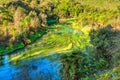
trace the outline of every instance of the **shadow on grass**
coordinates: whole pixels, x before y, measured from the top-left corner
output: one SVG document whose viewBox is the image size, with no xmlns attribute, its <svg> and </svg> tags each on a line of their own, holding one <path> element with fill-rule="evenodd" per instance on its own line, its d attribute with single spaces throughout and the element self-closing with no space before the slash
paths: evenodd
<svg viewBox="0 0 120 80">
<path fill-rule="evenodd" d="M 95 78 L 94 74 L 98 74 L 98 72 L 101 72 L 107 69 L 110 69 L 113 65 L 112 61 L 113 57 L 111 53 L 109 51 L 114 45 L 113 40 L 112 40 L 115 35 L 119 33 L 120 33 L 120 31 L 113 31 L 113 29 L 111 25 L 107 25 L 107 26 L 103 28 L 99 28 L 96 30 L 92 29 L 90 33 L 89 37 L 90 35 L 90 41 L 91 39 L 90 43 L 94 46 L 90 49 L 94 48 L 94 51 L 93 52 L 89 52 L 86 48 L 86 52 L 85 53 L 81 50 L 76 51 L 69 54 L 70 55 L 66 54 L 65 54 L 62 56 L 61 57 L 63 65 L 62 70 L 61 68 L 62 75 L 63 73 L 62 80 L 91 80 L 95 79 Z M 93 54 L 95 55 L 90 55 Z M 87 53 L 89 54 L 86 54 Z"/>
</svg>

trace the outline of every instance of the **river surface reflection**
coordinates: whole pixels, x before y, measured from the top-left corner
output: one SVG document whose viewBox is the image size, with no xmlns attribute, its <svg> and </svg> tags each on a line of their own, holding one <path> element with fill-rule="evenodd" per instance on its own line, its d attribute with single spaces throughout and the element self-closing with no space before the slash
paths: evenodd
<svg viewBox="0 0 120 80">
<path fill-rule="evenodd" d="M 2 61 L 0 67 L 0 80 L 60 80 L 61 78 L 60 69 L 62 65 L 59 59 L 59 54 L 54 54 L 56 55 L 53 55 L 45 57 L 38 57 L 40 56 L 30 58 L 25 60 L 19 61 L 15 66 L 13 63 L 9 63 L 8 60 L 8 56 L 4 56 L 1 61 Z"/>
</svg>

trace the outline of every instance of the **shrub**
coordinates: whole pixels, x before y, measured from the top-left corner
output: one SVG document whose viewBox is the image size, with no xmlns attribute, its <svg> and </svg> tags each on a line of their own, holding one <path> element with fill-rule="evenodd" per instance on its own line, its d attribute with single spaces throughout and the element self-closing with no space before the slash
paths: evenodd
<svg viewBox="0 0 120 80">
<path fill-rule="evenodd" d="M 95 75 L 96 70 L 99 71 L 97 70 L 102 70 L 106 68 L 107 68 L 108 64 L 106 60 L 103 58 L 97 58 L 96 60 L 95 56 L 94 56 L 89 53 L 89 54 L 84 53 L 80 51 L 75 51 L 77 52 L 67 53 L 69 54 L 64 54 L 61 56 L 63 65 L 62 72 L 63 76 L 62 74 L 62 80 L 80 80 L 84 79 L 91 80 L 95 78 L 94 73 Z"/>
<path fill-rule="evenodd" d="M 111 57 L 111 54 L 107 53 L 108 51 L 108 50 L 112 44 L 111 37 L 113 32 L 112 31 L 112 27 L 113 26 L 109 25 L 107 26 L 104 28 L 103 28 L 96 30 L 92 30 L 90 34 L 91 38 L 91 42 L 96 48 L 98 52 L 96 55 L 97 55 L 97 57 L 103 56 L 101 57 L 103 57 L 109 61 L 110 61 Z"/>
</svg>

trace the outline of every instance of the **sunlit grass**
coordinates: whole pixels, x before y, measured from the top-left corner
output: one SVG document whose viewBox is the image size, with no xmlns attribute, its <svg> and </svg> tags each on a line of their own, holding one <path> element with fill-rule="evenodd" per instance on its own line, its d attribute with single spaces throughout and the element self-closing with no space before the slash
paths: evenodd
<svg viewBox="0 0 120 80">
<path fill-rule="evenodd" d="M 119 7 L 120 5 L 120 1 L 118 0 L 83 0 L 85 1 L 80 0 L 81 3 L 85 5 L 88 5 L 92 7 L 97 8 L 109 10 L 116 10 L 118 5 Z"/>
</svg>

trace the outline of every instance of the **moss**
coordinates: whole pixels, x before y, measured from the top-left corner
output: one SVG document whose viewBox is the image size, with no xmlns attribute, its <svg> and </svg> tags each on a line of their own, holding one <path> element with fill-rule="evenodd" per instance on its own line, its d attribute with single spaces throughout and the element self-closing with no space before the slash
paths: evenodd
<svg viewBox="0 0 120 80">
<path fill-rule="evenodd" d="M 29 37 L 31 38 L 29 38 L 31 42 L 33 42 L 38 38 L 39 38 L 47 32 L 45 30 L 41 30 L 43 31 L 38 32 L 31 36 Z"/>
<path fill-rule="evenodd" d="M 5 48 L 0 48 L 0 55 L 4 55 L 5 54 L 10 53 L 16 50 L 24 47 L 25 45 L 22 43 L 18 43 L 15 45 L 10 44 L 13 46 L 9 46 Z"/>
<path fill-rule="evenodd" d="M 54 24 L 58 22 L 57 20 L 49 20 L 48 19 L 47 24 L 50 25 Z"/>
</svg>

